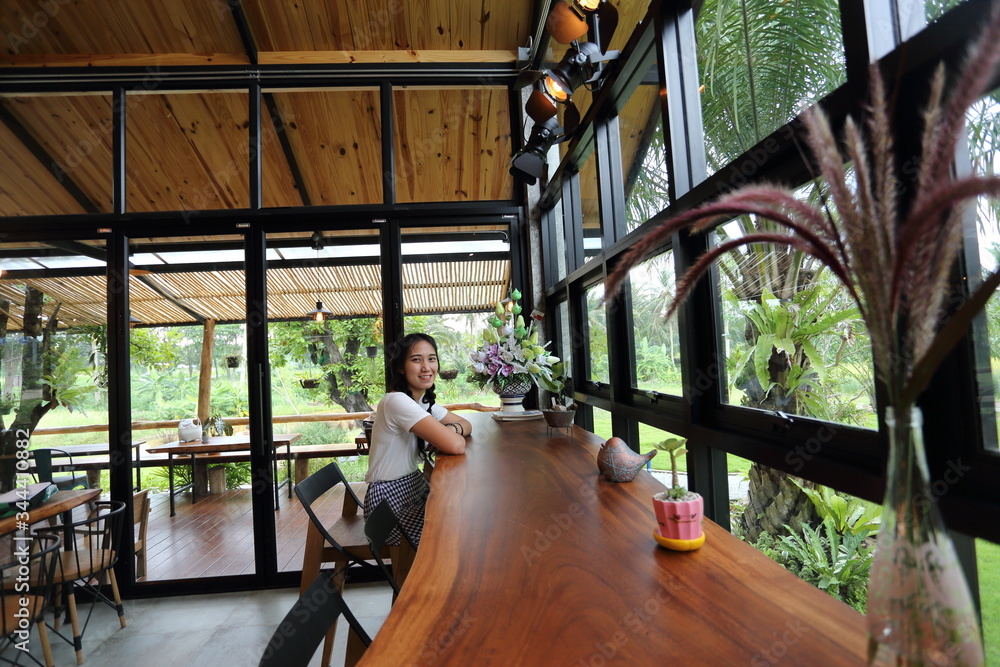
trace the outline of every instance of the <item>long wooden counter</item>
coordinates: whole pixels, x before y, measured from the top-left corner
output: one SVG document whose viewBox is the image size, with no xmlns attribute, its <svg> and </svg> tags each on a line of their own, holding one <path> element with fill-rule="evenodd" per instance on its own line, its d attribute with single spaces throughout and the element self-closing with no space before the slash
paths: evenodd
<svg viewBox="0 0 1000 667">
<path fill-rule="evenodd" d="M 544 421 L 496 422 L 487 414 L 472 415 L 475 433 L 464 457 L 439 456 L 433 476 L 424 532 L 418 554 L 398 600 L 361 662 L 362 667 L 412 665 L 661 665 L 672 659 L 688 665 L 864 665 L 866 642 L 862 615 L 799 579 L 707 519 L 707 541 L 700 550 L 681 554 L 659 548 L 651 535 L 656 525 L 650 497 L 664 487 L 644 471 L 630 484 L 599 481 L 595 455 L 602 440 L 576 426 L 569 436 L 548 437 Z"/>
</svg>

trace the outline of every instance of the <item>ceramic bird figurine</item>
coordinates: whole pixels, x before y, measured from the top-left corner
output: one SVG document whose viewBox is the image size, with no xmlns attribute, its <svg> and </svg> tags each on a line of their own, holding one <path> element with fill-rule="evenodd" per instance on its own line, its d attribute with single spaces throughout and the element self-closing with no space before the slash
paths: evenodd
<svg viewBox="0 0 1000 667">
<path fill-rule="evenodd" d="M 602 445 L 597 457 L 598 467 L 604 479 L 615 482 L 629 482 L 633 480 L 645 464 L 655 456 L 655 450 L 643 455 L 632 451 L 621 438 L 613 437 Z"/>
</svg>

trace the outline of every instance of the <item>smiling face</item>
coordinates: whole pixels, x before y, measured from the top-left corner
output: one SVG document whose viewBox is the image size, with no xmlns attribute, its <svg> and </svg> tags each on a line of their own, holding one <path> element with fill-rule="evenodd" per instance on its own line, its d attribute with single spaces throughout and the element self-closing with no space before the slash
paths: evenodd
<svg viewBox="0 0 1000 667">
<path fill-rule="evenodd" d="M 423 393 L 434 384 L 439 368 L 437 353 L 432 345 L 424 340 L 418 340 L 410 349 L 404 363 L 401 373 L 405 376 L 406 382 L 412 395 L 419 400 Z"/>
</svg>

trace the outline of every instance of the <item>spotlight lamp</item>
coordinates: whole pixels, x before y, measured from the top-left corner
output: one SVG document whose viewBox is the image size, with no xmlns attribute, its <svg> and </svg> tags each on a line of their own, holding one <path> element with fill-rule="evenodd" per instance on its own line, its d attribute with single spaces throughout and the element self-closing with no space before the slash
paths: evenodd
<svg viewBox="0 0 1000 667">
<path fill-rule="evenodd" d="M 530 185 L 534 185 L 538 179 L 544 175 L 547 161 L 546 157 L 549 150 L 553 145 L 567 140 L 571 136 L 575 126 L 567 131 L 560 127 L 557 120 L 554 116 L 542 122 L 536 122 L 532 129 L 529 139 L 522 150 L 515 155 L 511 162 L 509 173 Z"/>
<path fill-rule="evenodd" d="M 542 122 L 556 115 L 557 111 L 556 104 L 569 104 L 574 91 L 582 85 L 593 86 L 598 85 L 603 72 L 595 66 L 599 63 L 615 59 L 620 55 L 618 51 L 602 53 L 597 45 L 589 42 L 580 43 L 569 49 L 561 61 L 550 69 L 540 72 L 540 77 L 534 84 L 535 88 L 526 105 L 526 113 L 537 122 Z"/>
<path fill-rule="evenodd" d="M 562 44 L 567 44 L 580 38 L 588 31 L 587 15 L 598 9 L 602 4 L 601 0 L 569 0 L 557 2 L 546 21 L 546 28 L 552 38 Z M 604 2 L 610 9 L 602 9 L 602 13 L 614 11 L 617 15 L 617 11 L 610 2 Z"/>
</svg>

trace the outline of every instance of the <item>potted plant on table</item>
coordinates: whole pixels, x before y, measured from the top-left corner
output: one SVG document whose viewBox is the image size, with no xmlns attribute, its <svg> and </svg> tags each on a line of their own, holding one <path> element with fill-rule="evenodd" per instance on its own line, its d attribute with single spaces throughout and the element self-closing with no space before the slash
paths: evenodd
<svg viewBox="0 0 1000 667">
<path fill-rule="evenodd" d="M 654 444 L 655 448 L 668 454 L 671 462 L 671 488 L 653 495 L 653 504 L 658 526 L 654 536 L 659 544 L 673 550 L 688 551 L 696 549 L 704 543 L 705 539 L 702 524 L 704 513 L 703 498 L 697 493 L 689 491 L 680 485 L 677 464 L 677 458 L 686 454 L 686 440 L 681 438 L 669 438 L 660 443 Z"/>
<path fill-rule="evenodd" d="M 679 284 L 668 318 L 720 255 L 755 244 L 771 244 L 815 258 L 840 280 L 857 307 L 871 337 L 875 371 L 884 388 L 889 451 L 882 520 L 871 570 L 866 618 L 874 661 L 929 665 L 946 656 L 950 664 L 983 664 L 982 642 L 969 589 L 930 488 L 917 397 L 1000 283 L 1000 270 L 989 273 L 950 314 L 953 269 L 964 245 L 960 204 L 977 196 L 1000 196 L 1000 177 L 952 177 L 951 168 L 958 141 L 964 138 L 966 110 L 983 94 L 1000 59 L 1000 9 L 998 5 L 946 101 L 943 68 L 934 76 L 921 144 L 920 163 L 911 184 L 902 181 L 913 161 L 897 158 L 886 92 L 877 66 L 871 69 L 871 104 L 862 130 L 849 119 L 844 134 L 845 157 L 821 109 L 804 114 L 809 148 L 832 205 L 812 205 L 781 186 L 755 185 L 739 189 L 710 204 L 661 221 L 621 259 L 607 283 L 607 294 L 614 295 L 632 268 L 672 236 L 685 231 L 702 232 L 734 216 L 751 215 L 774 224 L 773 229 L 755 232 L 718 244 L 697 260 Z M 901 201 L 898 196 L 910 188 L 913 201 Z"/>
<path fill-rule="evenodd" d="M 508 298 L 495 304 L 494 311 L 486 320 L 487 326 L 482 332 L 483 345 L 472 353 L 469 380 L 482 388 L 489 387 L 500 396 L 503 405 L 501 412 L 522 412 L 521 402 L 533 383 L 555 394 L 562 390 L 562 364 L 558 358 L 547 351 L 548 343 L 539 344 L 537 327 L 544 315 L 534 310 L 526 323 L 519 300 L 522 296 L 518 289 L 512 289 Z"/>
</svg>

